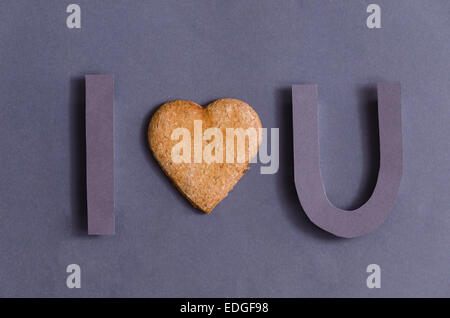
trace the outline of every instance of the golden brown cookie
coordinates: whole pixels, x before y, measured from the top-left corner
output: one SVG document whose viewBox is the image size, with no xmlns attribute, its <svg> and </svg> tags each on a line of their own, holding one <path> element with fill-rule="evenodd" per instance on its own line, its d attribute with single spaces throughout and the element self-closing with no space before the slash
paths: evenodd
<svg viewBox="0 0 450 318">
<path fill-rule="evenodd" d="M 220 99 L 213 102 L 204 108 L 193 102 L 181 100 L 171 101 L 164 104 L 156 111 L 151 120 L 148 129 L 148 141 L 154 156 L 165 173 L 184 196 L 197 208 L 209 214 L 217 204 L 226 197 L 228 193 L 235 185 L 249 168 L 248 163 L 257 153 L 262 135 L 262 127 L 259 117 L 252 107 L 238 99 Z M 241 148 L 237 147 L 241 141 Z"/>
</svg>

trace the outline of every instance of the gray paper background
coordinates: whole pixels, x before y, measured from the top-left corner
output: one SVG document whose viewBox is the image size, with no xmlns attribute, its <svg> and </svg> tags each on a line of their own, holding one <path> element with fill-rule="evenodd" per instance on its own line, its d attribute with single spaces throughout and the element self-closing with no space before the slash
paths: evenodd
<svg viewBox="0 0 450 318">
<path fill-rule="evenodd" d="M 0 10 L 0 296 L 108 297 L 123 296 L 162 297 L 357 296 L 450 296 L 450 194 L 450 75 L 450 1 L 375 1 L 382 7 L 382 30 L 369 30 L 366 26 L 366 6 L 373 1 L 205 1 L 76 1 L 82 8 L 82 30 L 70 30 L 65 25 L 67 1 L 34 1 L 2 0 Z M 261 175 L 255 164 L 225 200 L 208 216 L 194 210 L 169 182 L 152 157 L 146 142 L 146 129 L 150 116 L 163 101 L 181 98 L 204 104 L 221 97 L 234 97 L 248 102 L 259 113 L 264 127 L 280 127 L 280 169 L 276 175 Z M 402 112 L 404 159 L 403 178 L 396 204 L 386 222 L 372 234 L 354 239 L 338 239 L 311 224 L 300 207 L 293 181 L 291 83 L 315 83 L 319 84 L 321 169 L 328 197 L 339 208 L 359 207 L 369 196 L 377 177 L 377 156 L 376 81 L 400 81 L 402 85 Z M 116 235 L 111 237 L 88 237 L 85 212 L 84 93 L 83 74 L 99 72 L 115 74 L 115 151 Z M 82 289 L 67 289 L 65 267 L 73 262 L 82 266 Z M 366 287 L 366 265 L 378 263 L 382 270 L 381 289 L 371 290 Z"/>
</svg>

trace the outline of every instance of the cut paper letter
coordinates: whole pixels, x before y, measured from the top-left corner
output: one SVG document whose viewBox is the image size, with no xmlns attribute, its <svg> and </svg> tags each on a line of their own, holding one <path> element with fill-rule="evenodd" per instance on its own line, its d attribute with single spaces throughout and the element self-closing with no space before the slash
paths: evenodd
<svg viewBox="0 0 450 318">
<path fill-rule="evenodd" d="M 85 75 L 86 93 L 86 170 L 87 192 L 88 235 L 110 235 L 115 234 L 114 199 L 114 75 Z"/>
<path fill-rule="evenodd" d="M 317 85 L 292 85 L 294 158 L 294 166 L 295 184 L 301 205 L 310 220 L 319 227 L 339 237 L 350 238 L 364 235 L 375 229 L 383 223 L 395 203 L 402 176 L 402 139 L 401 116 L 401 90 L 400 83 L 377 83 L 378 100 L 379 133 L 380 151 L 380 164 L 377 183 L 369 200 L 361 207 L 352 211 L 345 211 L 333 206 L 327 198 L 322 183 L 320 171 L 319 154 Z"/>
</svg>

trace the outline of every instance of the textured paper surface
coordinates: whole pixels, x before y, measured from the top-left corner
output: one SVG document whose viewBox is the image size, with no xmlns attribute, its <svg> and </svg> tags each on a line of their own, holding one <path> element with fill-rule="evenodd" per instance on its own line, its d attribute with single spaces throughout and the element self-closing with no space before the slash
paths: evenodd
<svg viewBox="0 0 450 318">
<path fill-rule="evenodd" d="M 110 235 L 115 233 L 114 202 L 114 75 L 85 75 L 86 87 L 86 161 L 88 232 L 91 235 Z"/>
<path fill-rule="evenodd" d="M 382 29 L 370 30 L 366 28 L 367 6 L 373 1 L 282 1 L 264 0 L 226 1 L 156 0 L 76 1 L 82 8 L 82 29 L 70 30 L 65 25 L 67 1 L 0 1 L 0 103 L 0 296 L 109 297 L 335 297 L 450 296 L 448 280 L 450 235 L 450 138 L 450 34 L 450 1 L 396 0 L 376 0 L 382 10 Z M 258 165 L 253 165 L 226 200 L 220 203 L 211 215 L 196 213 L 165 176 L 149 151 L 146 133 L 151 115 L 165 101 L 177 99 L 193 100 L 202 105 L 229 96 L 248 102 L 258 113 L 265 128 L 280 127 L 280 167 L 276 175 L 260 175 Z M 375 82 L 399 81 L 402 85 L 403 174 L 396 204 L 382 226 L 367 235 L 352 239 L 339 239 L 315 226 L 301 209 L 294 182 L 291 84 L 317 83 L 319 87 L 319 132 L 322 179 L 330 201 L 339 208 L 358 207 L 366 199 L 364 190 L 376 183 L 377 113 L 370 105 L 377 100 Z M 116 236 L 86 236 L 84 177 L 84 74 L 111 73 L 115 76 L 115 189 Z M 76 290 L 65 287 L 67 264 L 78 263 L 82 271 L 82 288 Z M 366 266 L 373 263 L 382 266 L 382 289 L 366 288 Z"/>
<path fill-rule="evenodd" d="M 296 189 L 303 209 L 313 223 L 331 233 L 340 237 L 350 238 L 359 236 L 369 233 L 383 223 L 391 210 L 396 200 L 402 173 L 402 141 L 401 108 L 401 90 L 400 83 L 379 83 L 377 87 L 378 93 L 378 106 L 380 161 L 377 183 L 369 199 L 360 207 L 351 211 L 345 211 L 334 206 L 328 199 L 324 190 L 320 170 L 318 122 L 317 85 L 292 85 L 294 153 L 294 165 Z"/>
</svg>

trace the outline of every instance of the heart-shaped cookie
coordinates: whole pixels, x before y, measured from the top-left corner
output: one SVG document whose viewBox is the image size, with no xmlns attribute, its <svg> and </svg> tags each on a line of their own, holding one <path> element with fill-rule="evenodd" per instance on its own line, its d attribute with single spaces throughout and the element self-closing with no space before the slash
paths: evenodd
<svg viewBox="0 0 450 318">
<path fill-rule="evenodd" d="M 204 107 L 190 101 L 178 100 L 165 103 L 156 111 L 151 120 L 148 129 L 148 141 L 154 156 L 165 173 L 184 196 L 197 208 L 209 214 L 217 204 L 226 197 L 228 193 L 235 185 L 249 168 L 248 163 L 257 153 L 262 137 L 262 127 L 259 117 L 252 107 L 238 99 L 219 99 Z"/>
</svg>

